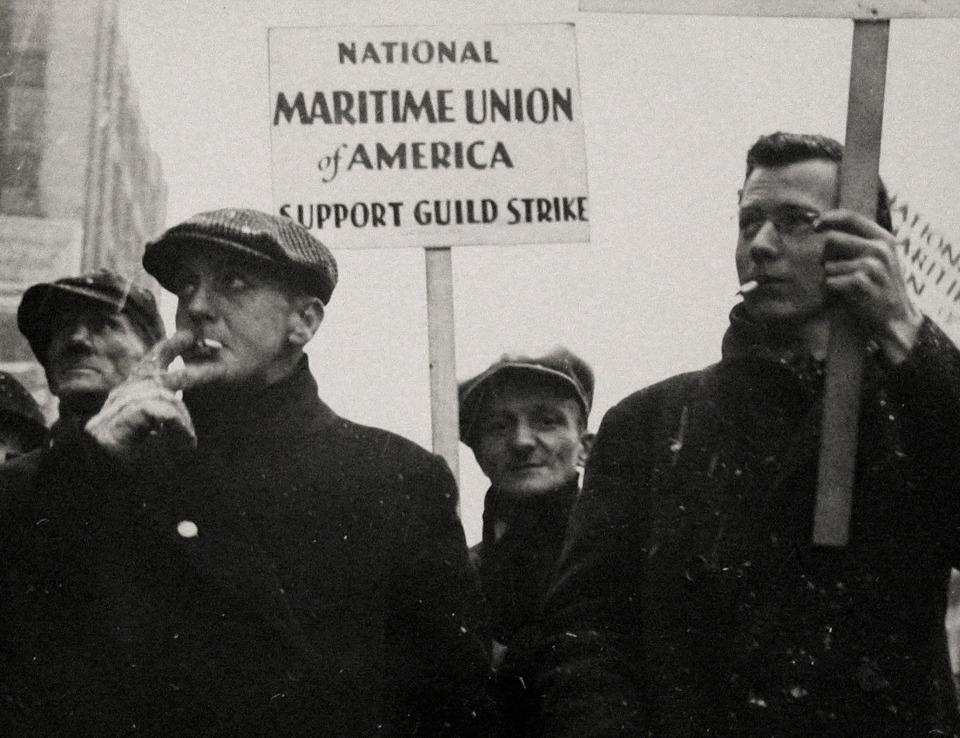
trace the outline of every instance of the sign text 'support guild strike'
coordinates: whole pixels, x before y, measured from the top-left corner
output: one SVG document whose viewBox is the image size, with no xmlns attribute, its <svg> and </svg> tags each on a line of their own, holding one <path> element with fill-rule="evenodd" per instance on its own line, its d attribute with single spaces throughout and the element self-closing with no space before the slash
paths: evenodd
<svg viewBox="0 0 960 738">
<path fill-rule="evenodd" d="M 583 242 L 589 240 L 585 157 L 574 28 L 568 24 L 524 24 L 505 26 L 468 26 L 274 28 L 269 30 L 270 108 L 274 198 L 277 212 L 298 221 L 337 247 L 436 246 L 546 242 Z"/>
</svg>

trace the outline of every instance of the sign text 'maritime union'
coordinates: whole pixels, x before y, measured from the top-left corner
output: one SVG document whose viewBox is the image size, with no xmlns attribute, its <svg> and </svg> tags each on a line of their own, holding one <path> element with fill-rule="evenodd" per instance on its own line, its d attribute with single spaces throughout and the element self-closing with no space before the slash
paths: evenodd
<svg viewBox="0 0 960 738">
<path fill-rule="evenodd" d="M 270 30 L 270 122 L 275 209 L 302 223 L 335 248 L 587 241 L 589 233 L 583 129 L 574 29 L 570 24 L 523 24 L 514 26 L 321 28 L 276 28 Z"/>
</svg>

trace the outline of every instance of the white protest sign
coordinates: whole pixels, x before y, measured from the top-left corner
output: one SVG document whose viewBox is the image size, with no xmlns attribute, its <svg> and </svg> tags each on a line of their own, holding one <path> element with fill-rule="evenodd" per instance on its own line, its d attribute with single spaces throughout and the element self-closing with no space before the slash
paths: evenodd
<svg viewBox="0 0 960 738">
<path fill-rule="evenodd" d="M 270 123 L 275 211 L 298 221 L 335 248 L 577 242 L 589 240 L 584 139 L 574 26 L 570 24 L 523 24 L 515 25 L 270 28 L 269 33 Z"/>
</svg>

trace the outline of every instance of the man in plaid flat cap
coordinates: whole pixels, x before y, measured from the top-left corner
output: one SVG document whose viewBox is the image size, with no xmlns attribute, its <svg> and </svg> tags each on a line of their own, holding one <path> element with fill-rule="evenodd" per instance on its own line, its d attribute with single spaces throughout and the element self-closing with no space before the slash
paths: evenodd
<svg viewBox="0 0 960 738">
<path fill-rule="evenodd" d="M 85 427 L 95 457 L 79 483 L 101 488 L 102 512 L 93 531 L 67 530 L 71 551 L 83 551 L 97 566 L 54 573 L 49 585 L 60 607 L 45 610 L 33 648 L 19 651 L 15 699 L 3 693 L 7 730 L 119 734 L 135 728 L 157 735 L 467 735 L 479 729 L 476 704 L 488 667 L 483 636 L 476 631 L 480 597 L 456 511 L 456 485 L 444 461 L 403 438 L 340 418 L 319 399 L 303 348 L 318 329 L 337 280 L 337 266 L 329 250 L 293 221 L 251 210 L 229 209 L 199 214 L 171 228 L 145 248 L 144 267 L 178 298 L 175 334 L 147 356 Z M 180 355 L 183 368 L 167 368 Z"/>
</svg>

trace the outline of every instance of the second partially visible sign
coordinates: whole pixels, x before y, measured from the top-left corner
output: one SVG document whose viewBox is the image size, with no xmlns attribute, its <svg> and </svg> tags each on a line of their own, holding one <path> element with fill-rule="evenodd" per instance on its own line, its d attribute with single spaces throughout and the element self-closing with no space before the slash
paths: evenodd
<svg viewBox="0 0 960 738">
<path fill-rule="evenodd" d="M 274 28 L 269 30 L 270 116 L 274 203 L 277 212 L 302 223 L 334 248 L 576 242 L 589 240 L 586 166 L 574 27 L 569 24 L 526 24 L 522 25 Z"/>
</svg>

